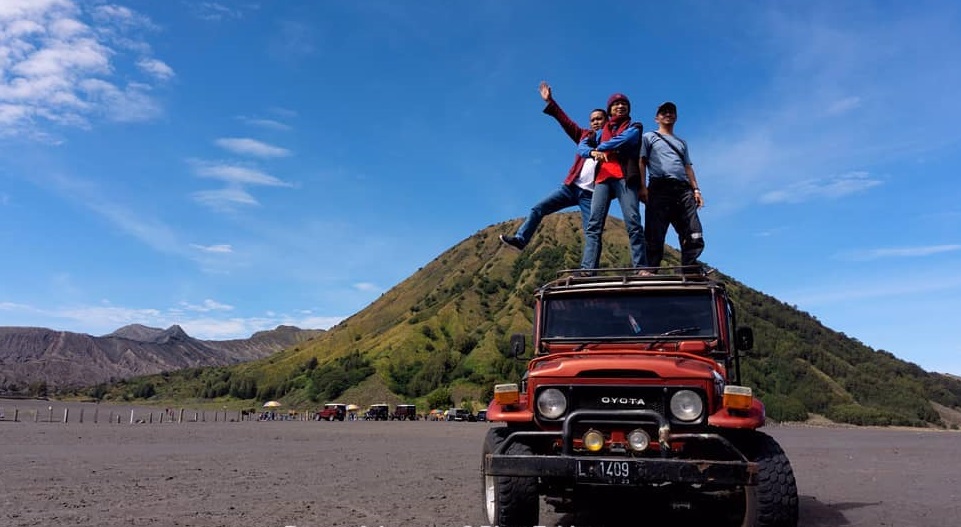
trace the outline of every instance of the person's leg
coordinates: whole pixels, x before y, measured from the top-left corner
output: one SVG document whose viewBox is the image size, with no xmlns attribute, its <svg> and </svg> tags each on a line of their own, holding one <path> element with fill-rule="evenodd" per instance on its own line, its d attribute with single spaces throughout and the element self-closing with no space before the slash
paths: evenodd
<svg viewBox="0 0 961 527">
<path fill-rule="evenodd" d="M 602 183 L 596 184 L 592 199 L 591 212 L 585 232 L 585 244 L 581 264 L 581 269 L 596 269 L 599 265 L 601 253 L 601 243 L 604 225 L 608 212 L 611 199 L 609 180 Z"/>
<path fill-rule="evenodd" d="M 576 188 L 575 191 L 578 197 L 578 204 L 582 219 L 582 224 L 583 232 L 586 233 L 588 224 L 590 218 L 593 193 L 592 191 L 588 191 L 580 188 Z"/>
<path fill-rule="evenodd" d="M 628 181 L 621 179 L 616 183 L 618 201 L 620 205 L 628 236 L 632 257 L 632 267 L 647 267 L 647 258 L 645 245 L 644 230 L 639 211 L 638 185 L 636 180 Z"/>
<path fill-rule="evenodd" d="M 576 193 L 569 185 L 563 185 L 532 207 L 530 214 L 515 234 L 515 238 L 519 240 L 521 244 L 526 246 L 530 241 L 542 221 L 543 217 L 572 206 L 578 205 L 578 201 Z"/>
<path fill-rule="evenodd" d="M 645 209 L 647 264 L 652 267 L 659 267 L 663 258 L 665 237 L 670 223 L 670 213 L 672 196 L 666 189 L 656 183 L 649 188 L 648 198 Z"/>
<path fill-rule="evenodd" d="M 672 222 L 678 234 L 682 257 L 681 264 L 685 266 L 695 265 L 704 248 L 703 232 L 697 211 L 697 204 L 692 191 L 686 189 L 678 197 L 675 207 L 675 216 Z"/>
</svg>

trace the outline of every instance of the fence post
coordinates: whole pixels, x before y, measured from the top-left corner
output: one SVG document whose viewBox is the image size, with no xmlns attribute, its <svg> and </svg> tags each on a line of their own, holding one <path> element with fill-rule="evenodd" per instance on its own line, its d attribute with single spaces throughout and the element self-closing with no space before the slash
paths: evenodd
<svg viewBox="0 0 961 527">
<path fill-rule="evenodd" d="M 80 410 L 79 419 L 79 423 L 83 424 L 84 410 L 82 407 Z"/>
<path fill-rule="evenodd" d="M 14 415 L 14 422 L 18 422 L 18 415 L 19 411 L 18 408 L 15 408 Z"/>
<path fill-rule="evenodd" d="M 53 422 L 52 419 L 53 409 L 51 404 L 49 407 L 48 405 L 48 422 Z"/>
<path fill-rule="evenodd" d="M 98 423 L 98 415 L 99 407 L 96 407 L 95 410 L 93 418 L 93 423 Z"/>
<path fill-rule="evenodd" d="M 63 423 L 68 423 L 68 413 L 69 409 L 65 407 L 64 412 Z"/>
<path fill-rule="evenodd" d="M 130 416 L 130 423 L 128 424 L 133 424 L 134 422 L 134 411 L 135 410 L 131 409 Z"/>
<path fill-rule="evenodd" d="M 184 421 L 184 412 L 185 412 L 184 408 L 181 408 L 179 412 L 178 419 L 178 423 L 183 423 Z"/>
</svg>

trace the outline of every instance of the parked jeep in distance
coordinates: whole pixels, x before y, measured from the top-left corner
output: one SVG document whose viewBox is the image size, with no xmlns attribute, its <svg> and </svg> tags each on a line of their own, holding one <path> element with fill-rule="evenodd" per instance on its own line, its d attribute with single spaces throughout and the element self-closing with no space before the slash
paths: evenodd
<svg viewBox="0 0 961 527">
<path fill-rule="evenodd" d="M 474 416 L 468 409 L 462 408 L 449 408 L 447 415 L 447 421 L 473 421 L 475 420 Z"/>
<path fill-rule="evenodd" d="M 372 404 L 368 409 L 364 416 L 364 420 L 380 420 L 387 421 L 389 418 L 389 406 L 386 404 Z"/>
<path fill-rule="evenodd" d="M 582 270 L 567 271 L 535 292 L 533 357 L 519 383 L 496 385 L 486 418 L 507 424 L 489 429 L 483 445 L 483 510 L 487 525 L 533 526 L 539 523 L 540 495 L 561 512 L 592 508 L 603 511 L 629 504 L 636 516 L 658 508 L 709 511 L 711 525 L 795 527 L 798 520 L 798 494 L 792 466 L 776 440 L 757 430 L 765 424 L 764 405 L 741 380 L 741 353 L 753 347 L 752 329 L 737 326 L 735 309 L 724 284 L 701 272 L 691 273 L 685 268 L 660 269 L 654 276 L 637 276 L 637 269 L 597 269 L 584 276 Z M 511 337 L 511 356 L 525 355 L 525 335 Z"/>
<path fill-rule="evenodd" d="M 347 414 L 347 405 L 338 403 L 327 403 L 322 410 L 319 411 L 316 415 L 316 420 L 323 420 L 332 421 L 337 420 L 344 421 Z"/>
<path fill-rule="evenodd" d="M 397 404 L 394 411 L 390 416 L 390 420 L 417 420 L 418 417 L 416 409 L 416 405 L 408 404 Z"/>
</svg>

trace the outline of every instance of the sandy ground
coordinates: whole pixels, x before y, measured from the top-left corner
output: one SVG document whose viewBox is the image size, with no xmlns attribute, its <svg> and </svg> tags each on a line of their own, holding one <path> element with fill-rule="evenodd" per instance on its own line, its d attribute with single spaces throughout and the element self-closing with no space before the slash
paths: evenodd
<svg viewBox="0 0 961 527">
<path fill-rule="evenodd" d="M 85 423 L 77 422 L 79 406 L 71 404 L 70 423 L 62 423 L 64 403 L 0 401 L 6 419 L 0 422 L 0 526 L 300 526 L 432 526 L 461 527 L 482 525 L 479 473 L 481 443 L 489 424 L 432 422 L 237 422 L 213 421 L 209 411 L 205 422 L 159 423 L 155 415 L 153 424 L 129 424 L 129 408 L 100 406 L 98 417 L 110 412 L 123 416 L 121 424 L 92 421 L 92 411 L 85 408 Z M 801 526 L 961 526 L 961 434 L 949 432 L 778 426 L 765 429 L 782 443 L 794 465 L 801 497 Z M 591 517 L 556 513 L 544 505 L 540 524 L 591 526 Z M 636 521 L 620 521 L 620 526 L 649 524 L 640 512 Z M 11 422 L 14 407 L 19 407 L 21 423 Z M 44 421 L 53 405 L 54 423 Z M 33 422 L 32 408 L 40 409 L 38 422 Z M 138 419 L 151 410 L 134 409 Z"/>
</svg>

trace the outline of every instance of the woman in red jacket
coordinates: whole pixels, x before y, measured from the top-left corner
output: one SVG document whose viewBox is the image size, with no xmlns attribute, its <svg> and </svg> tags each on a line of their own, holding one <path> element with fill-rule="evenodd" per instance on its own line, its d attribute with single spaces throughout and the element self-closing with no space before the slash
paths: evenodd
<svg viewBox="0 0 961 527">
<path fill-rule="evenodd" d="M 630 116 L 630 100 L 622 93 L 615 93 L 608 100 L 609 121 L 599 133 L 599 144 L 592 148 L 588 139 L 581 140 L 577 151 L 582 157 L 595 159 L 598 163 L 590 216 L 585 233 L 586 240 L 581 263 L 581 269 L 597 269 L 600 261 L 602 236 L 611 201 L 616 197 L 619 202 L 629 238 L 633 267 L 638 268 L 646 267 L 646 253 L 644 232 L 639 211 L 640 168 L 638 164 L 642 123 L 632 123 Z M 642 269 L 638 274 L 652 274 Z"/>
</svg>

